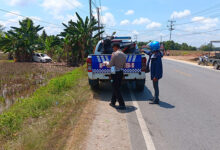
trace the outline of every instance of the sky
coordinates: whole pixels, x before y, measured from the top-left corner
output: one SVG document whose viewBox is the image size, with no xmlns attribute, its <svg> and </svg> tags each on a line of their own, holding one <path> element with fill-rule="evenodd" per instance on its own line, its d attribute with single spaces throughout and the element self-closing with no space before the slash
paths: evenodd
<svg viewBox="0 0 220 150">
<path fill-rule="evenodd" d="M 169 40 L 169 31 L 167 25 L 170 25 L 168 21 L 169 20 L 177 21 L 174 24 L 174 30 L 172 33 L 172 39 L 176 42 L 182 43 L 184 42 L 198 47 L 204 44 L 208 44 L 211 40 L 220 40 L 220 2 L 213 0 L 134 0 L 93 0 L 92 6 L 93 14 L 97 19 L 96 7 L 101 7 L 101 22 L 104 26 L 106 31 L 104 35 L 111 35 L 115 30 L 118 36 L 128 36 L 137 37 L 138 41 L 161 40 L 165 41 Z M 51 35 L 60 33 L 64 29 L 62 23 L 68 23 L 69 20 L 78 21 L 75 12 L 77 12 L 84 18 L 89 15 L 89 0 L 0 0 L 0 24 L 4 26 L 5 30 L 9 30 L 11 26 L 18 26 L 18 20 L 22 20 L 25 17 L 29 17 L 33 19 L 35 24 L 38 25 L 44 26 L 47 33 Z"/>
</svg>

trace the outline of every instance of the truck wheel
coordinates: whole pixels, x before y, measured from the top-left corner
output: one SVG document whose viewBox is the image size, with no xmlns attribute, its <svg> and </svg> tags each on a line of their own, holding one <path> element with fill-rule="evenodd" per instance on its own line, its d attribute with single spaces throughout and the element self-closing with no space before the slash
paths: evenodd
<svg viewBox="0 0 220 150">
<path fill-rule="evenodd" d="M 89 84 L 92 90 L 95 90 L 99 88 L 99 81 L 97 80 L 90 80 L 89 78 Z"/>
<path fill-rule="evenodd" d="M 214 69 L 218 70 L 219 68 L 219 66 L 217 62 L 215 62 L 214 65 Z"/>
<path fill-rule="evenodd" d="M 143 91 L 145 86 L 145 79 L 141 80 L 136 80 L 136 89 L 139 91 Z"/>
</svg>

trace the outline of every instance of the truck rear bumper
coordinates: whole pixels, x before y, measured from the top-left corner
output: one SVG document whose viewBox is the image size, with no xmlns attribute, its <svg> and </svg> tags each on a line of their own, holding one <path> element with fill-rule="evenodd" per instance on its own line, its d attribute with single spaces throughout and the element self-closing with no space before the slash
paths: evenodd
<svg viewBox="0 0 220 150">
<path fill-rule="evenodd" d="M 145 72 L 140 72 L 142 73 L 134 73 L 124 74 L 124 80 L 142 80 L 146 78 Z M 100 74 L 89 72 L 88 74 L 88 78 L 91 80 L 110 80 L 110 74 Z"/>
</svg>

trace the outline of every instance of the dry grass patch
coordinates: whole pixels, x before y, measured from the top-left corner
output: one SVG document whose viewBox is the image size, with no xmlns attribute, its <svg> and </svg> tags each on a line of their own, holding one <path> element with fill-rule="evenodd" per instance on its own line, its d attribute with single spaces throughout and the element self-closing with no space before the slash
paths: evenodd
<svg viewBox="0 0 220 150">
<path fill-rule="evenodd" d="M 58 103 L 54 106 L 49 109 L 41 116 L 37 118 L 30 118 L 26 120 L 23 126 L 21 131 L 16 133 L 16 138 L 12 140 L 5 141 L 3 149 L 18 150 L 53 150 L 57 150 L 68 149 L 72 148 L 76 149 L 80 148 L 81 143 L 86 135 L 89 126 L 92 119 L 91 115 L 94 109 L 94 102 L 92 99 L 92 93 L 89 87 L 86 77 L 84 73 L 77 83 L 70 89 L 60 93 L 60 95 L 57 99 Z"/>
<path fill-rule="evenodd" d="M 51 63 L 47 64 L 33 63 L 16 63 L 4 62 L 0 62 L 0 97 L 4 98 L 5 104 L 7 105 L 3 106 L 0 102 L 0 114 L 5 108 L 9 108 L 18 98 L 22 98 L 30 96 L 35 90 L 41 86 L 45 85 L 51 79 L 58 76 L 65 74 L 65 73 L 74 69 L 73 67 L 68 67 L 63 64 L 57 64 Z"/>
</svg>

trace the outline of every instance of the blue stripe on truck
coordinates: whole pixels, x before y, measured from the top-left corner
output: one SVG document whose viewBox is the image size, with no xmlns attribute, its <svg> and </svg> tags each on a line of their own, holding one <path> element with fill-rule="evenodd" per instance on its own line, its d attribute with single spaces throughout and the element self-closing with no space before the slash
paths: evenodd
<svg viewBox="0 0 220 150">
<path fill-rule="evenodd" d="M 105 66 L 104 66 L 103 62 L 106 61 L 110 61 L 111 59 L 111 55 L 92 55 L 92 72 L 95 73 L 110 73 L 110 68 L 108 68 Z M 142 55 L 128 55 L 127 58 L 126 64 L 126 68 L 122 69 L 124 70 L 124 73 L 134 73 L 141 72 L 142 62 Z"/>
</svg>

